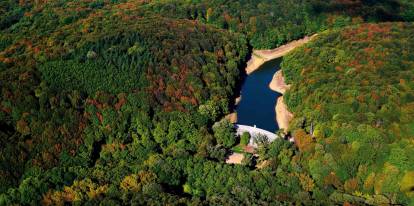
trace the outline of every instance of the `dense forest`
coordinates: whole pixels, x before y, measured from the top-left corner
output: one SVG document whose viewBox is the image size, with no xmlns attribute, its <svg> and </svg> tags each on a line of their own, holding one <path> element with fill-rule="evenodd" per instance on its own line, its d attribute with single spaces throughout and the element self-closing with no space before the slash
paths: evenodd
<svg viewBox="0 0 414 206">
<path fill-rule="evenodd" d="M 385 21 L 404 22 L 414 21 L 414 3 L 409 0 L 239 0 L 188 0 L 78 0 L 32 1 L 3 0 L 0 4 L 0 205 L 130 205 L 183 205 L 283 205 L 296 204 L 311 205 L 414 204 L 413 138 L 414 134 L 414 71 L 413 40 L 414 27 L 412 23 L 376 23 Z M 286 79 L 293 87 L 286 95 L 287 105 L 296 116 L 289 130 L 295 138 L 295 144 L 279 139 L 271 143 L 263 142 L 258 148 L 259 158 L 246 158 L 241 165 L 227 165 L 224 161 L 233 146 L 246 141 L 235 136 L 232 124 L 222 118 L 232 110 L 233 102 L 245 74 L 244 67 L 252 49 L 271 48 L 320 31 L 317 40 L 284 57 L 282 65 Z M 260 169 L 255 168 L 255 164 L 265 162 L 266 166 Z"/>
<path fill-rule="evenodd" d="M 352 194 L 357 198 L 371 194 L 382 194 L 394 202 L 404 202 L 413 197 L 414 175 L 414 141 L 414 80 L 414 23 L 384 23 L 382 24 L 365 24 L 346 28 L 339 31 L 324 32 L 314 41 L 285 57 L 282 66 L 287 82 L 293 85 L 286 95 L 286 102 L 295 116 L 290 128 L 297 144 L 305 159 L 306 166 L 317 185 L 328 185 Z M 338 201 L 345 201 L 344 196 L 338 196 Z"/>
</svg>

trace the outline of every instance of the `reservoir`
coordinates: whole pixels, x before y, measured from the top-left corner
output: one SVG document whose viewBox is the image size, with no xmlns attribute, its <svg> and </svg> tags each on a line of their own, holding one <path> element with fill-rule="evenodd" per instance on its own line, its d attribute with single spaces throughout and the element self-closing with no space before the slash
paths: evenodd
<svg viewBox="0 0 414 206">
<path fill-rule="evenodd" d="M 246 77 L 241 89 L 241 94 L 242 98 L 239 104 L 236 108 L 238 119 L 238 124 L 253 126 L 255 125 L 260 128 L 273 132 L 278 130 L 276 119 L 275 107 L 277 98 L 282 95 L 269 89 L 269 85 L 276 71 L 280 69 L 281 58 L 264 63 L 259 69 L 258 69 Z"/>
</svg>

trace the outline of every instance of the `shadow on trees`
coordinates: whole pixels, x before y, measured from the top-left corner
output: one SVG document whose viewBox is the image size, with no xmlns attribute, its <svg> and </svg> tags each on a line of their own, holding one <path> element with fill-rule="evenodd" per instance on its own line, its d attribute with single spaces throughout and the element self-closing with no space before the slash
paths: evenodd
<svg viewBox="0 0 414 206">
<path fill-rule="evenodd" d="M 380 21 L 400 21 L 404 19 L 400 15 L 402 5 L 399 1 L 395 0 L 338 0 L 312 0 L 312 7 L 314 12 L 320 14 L 318 13 L 335 14 L 340 13 L 345 15 L 356 16 L 362 16 L 365 20 Z"/>
</svg>

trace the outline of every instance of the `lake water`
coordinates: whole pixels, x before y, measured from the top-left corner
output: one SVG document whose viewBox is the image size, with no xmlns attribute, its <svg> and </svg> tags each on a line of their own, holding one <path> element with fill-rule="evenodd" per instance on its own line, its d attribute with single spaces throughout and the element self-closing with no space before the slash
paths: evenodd
<svg viewBox="0 0 414 206">
<path fill-rule="evenodd" d="M 260 128 L 274 133 L 278 128 L 275 116 L 275 107 L 277 99 L 282 94 L 272 91 L 268 86 L 272 79 L 274 74 L 280 67 L 281 58 L 267 62 L 262 65 L 259 69 L 247 76 L 241 90 L 242 99 L 236 109 L 238 117 L 238 124 L 253 126 L 255 125 Z"/>
</svg>

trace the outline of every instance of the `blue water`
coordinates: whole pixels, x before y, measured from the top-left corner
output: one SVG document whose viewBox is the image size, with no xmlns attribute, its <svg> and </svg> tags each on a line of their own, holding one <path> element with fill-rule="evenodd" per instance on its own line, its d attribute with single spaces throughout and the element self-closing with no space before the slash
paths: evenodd
<svg viewBox="0 0 414 206">
<path fill-rule="evenodd" d="M 257 70 L 246 77 L 245 81 L 242 86 L 241 93 L 242 99 L 236 109 L 238 117 L 238 124 L 253 126 L 255 125 L 260 128 L 273 132 L 279 129 L 276 120 L 275 107 L 277 99 L 281 94 L 273 91 L 268 86 L 272 79 L 274 74 L 280 67 L 281 58 L 267 62 Z"/>
</svg>

